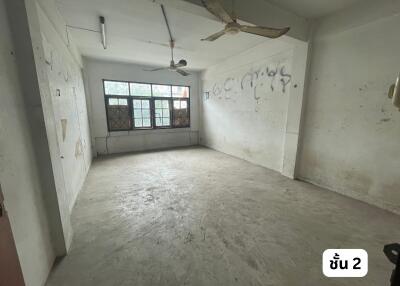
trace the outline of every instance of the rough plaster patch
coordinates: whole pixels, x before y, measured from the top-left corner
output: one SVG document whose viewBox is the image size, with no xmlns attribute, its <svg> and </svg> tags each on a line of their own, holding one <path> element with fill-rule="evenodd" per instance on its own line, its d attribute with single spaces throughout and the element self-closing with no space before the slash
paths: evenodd
<svg viewBox="0 0 400 286">
<path fill-rule="evenodd" d="M 76 143 L 75 148 L 75 156 L 76 158 L 82 154 L 83 152 L 83 147 L 81 138 L 80 137 Z"/>
</svg>

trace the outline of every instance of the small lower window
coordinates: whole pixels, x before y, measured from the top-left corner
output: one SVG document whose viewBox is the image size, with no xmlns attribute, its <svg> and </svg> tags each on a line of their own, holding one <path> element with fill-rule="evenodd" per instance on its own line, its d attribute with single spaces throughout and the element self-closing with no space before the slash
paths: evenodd
<svg viewBox="0 0 400 286">
<path fill-rule="evenodd" d="M 131 128 L 131 123 L 129 109 L 128 100 L 125 98 L 107 98 L 107 114 L 109 130 L 115 131 L 128 130 Z"/>
<path fill-rule="evenodd" d="M 189 117 L 188 100 L 174 100 L 173 103 L 173 126 L 176 127 L 188 127 L 190 123 L 189 122 Z"/>
</svg>

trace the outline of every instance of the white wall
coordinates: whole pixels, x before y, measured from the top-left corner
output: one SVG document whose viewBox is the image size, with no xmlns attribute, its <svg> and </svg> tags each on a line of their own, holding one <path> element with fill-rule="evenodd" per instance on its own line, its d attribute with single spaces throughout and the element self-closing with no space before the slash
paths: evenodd
<svg viewBox="0 0 400 286">
<path fill-rule="evenodd" d="M 287 114 L 291 88 L 292 74 L 292 62 L 293 50 L 292 46 L 281 41 L 268 41 L 206 70 L 203 74 L 203 85 L 201 143 L 214 149 L 245 159 L 248 161 L 282 172 Z M 269 72 L 277 71 L 276 76 L 268 75 L 267 68 Z"/>
<path fill-rule="evenodd" d="M 25 4 L 29 28 L 28 40 L 30 41 L 34 61 L 32 71 L 24 74 L 24 80 L 33 82 L 33 86 L 39 90 L 30 91 L 35 97 L 35 104 L 39 108 L 44 121 L 46 133 L 46 152 L 50 152 L 51 170 L 47 170 L 47 180 L 52 180 L 49 192 L 53 192 L 55 187 L 56 202 L 48 202 L 48 207 L 53 209 L 49 218 L 52 222 L 52 229 L 56 228 L 60 222 L 53 219 L 58 216 L 61 221 L 63 241 L 57 244 L 56 255 L 64 255 L 72 242 L 71 211 L 77 195 L 80 190 L 90 165 L 90 137 L 88 125 L 82 76 L 80 69 L 81 60 L 71 38 L 68 42 L 58 27 L 66 25 L 55 5 L 53 0 L 44 0 L 30 1 L 18 0 L 19 4 L 14 6 L 16 16 L 21 8 Z M 65 139 L 63 133 L 61 119 L 66 119 Z M 18 46 L 23 48 L 27 47 L 29 43 L 22 43 Z M 60 90 L 60 98 L 57 98 L 56 89 Z M 25 88 L 25 93 L 30 94 L 29 90 Z M 21 23 L 16 23 L 17 28 Z M 45 196 L 46 200 L 51 195 Z M 32 60 L 29 56 L 28 60 Z"/>
<path fill-rule="evenodd" d="M 38 4 L 38 12 L 41 29 L 41 33 L 44 52 L 44 59 L 47 69 L 47 74 L 48 82 L 51 94 L 52 108 L 56 128 L 57 141 L 60 151 L 63 179 L 65 183 L 65 198 L 63 203 L 67 204 L 70 214 L 72 210 L 78 194 L 82 187 L 91 163 L 91 151 L 90 134 L 84 87 L 81 68 L 82 68 L 82 62 L 80 56 L 74 53 L 73 44 L 70 39 L 67 44 L 59 34 L 43 9 Z"/>
<path fill-rule="evenodd" d="M 0 182 L 5 198 L 5 205 L 7 209 L 25 281 L 27 286 L 36 286 L 43 285 L 52 266 L 55 256 L 55 252 L 53 248 L 50 225 L 47 219 L 46 205 L 43 199 L 45 189 L 41 182 L 39 172 L 40 165 L 37 159 L 33 144 L 34 138 L 31 133 L 32 126 L 28 122 L 33 119 L 34 108 L 28 107 L 29 103 L 23 94 L 17 68 L 17 55 L 12 40 L 4 0 L 0 0 L 0 86 L 1 90 L 0 119 Z"/>
<path fill-rule="evenodd" d="M 198 135 L 199 111 L 198 107 L 199 75 L 195 72 L 191 72 L 192 75 L 185 77 L 169 71 L 147 72 L 142 69 L 149 69 L 150 68 L 137 65 L 103 61 L 85 58 L 85 76 L 91 100 L 90 108 L 91 132 L 94 155 L 147 150 L 173 147 L 194 145 L 198 145 Z M 111 132 L 108 132 L 107 127 L 103 86 L 102 79 L 133 81 L 166 84 L 173 84 L 190 86 L 190 115 L 191 127 L 187 128 L 156 130 Z"/>
<path fill-rule="evenodd" d="M 316 37 L 313 44 L 313 54 L 311 63 L 310 82 L 303 128 L 302 152 L 299 158 L 300 164 L 298 172 L 300 178 L 366 202 L 400 213 L 400 112 L 392 106 L 387 94 L 389 86 L 393 83 L 400 70 L 400 40 L 399 36 L 400 18 L 400 1 L 368 1 L 360 6 L 356 6 L 330 17 L 323 19 L 317 26 Z"/>
<path fill-rule="evenodd" d="M 0 162 L 1 178 L 11 222 L 26 284 L 34 286 L 44 285 L 48 274 L 56 256 L 65 255 L 72 239 L 72 230 L 70 222 L 71 208 L 82 185 L 91 161 L 90 140 L 82 76 L 80 68 L 81 61 L 77 54 L 72 42 L 66 43 L 55 27 L 64 25 L 54 5 L 46 5 L 45 9 L 40 5 L 43 1 L 32 1 L 16 0 L 7 2 L 7 16 L 0 17 L 4 21 L 9 20 L 11 33 L 6 23 L 2 23 L 1 84 L 3 102 L 1 106 L 1 135 Z M 68 122 L 64 141 L 60 120 L 65 118 Z M 48 14 L 52 15 L 52 21 L 58 21 L 58 26 L 49 20 Z M 56 97 L 55 89 L 60 89 L 61 97 Z M 10 42 L 10 34 L 14 45 Z M 5 14 L 2 6 L 0 11 Z"/>
</svg>

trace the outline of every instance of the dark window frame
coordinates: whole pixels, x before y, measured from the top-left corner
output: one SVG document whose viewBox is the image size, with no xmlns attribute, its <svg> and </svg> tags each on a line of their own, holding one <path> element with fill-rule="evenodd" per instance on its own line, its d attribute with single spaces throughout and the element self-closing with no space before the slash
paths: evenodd
<svg viewBox="0 0 400 286">
<path fill-rule="evenodd" d="M 167 84 L 148 82 L 129 81 L 123 80 L 116 80 L 102 79 L 103 87 L 103 91 L 106 115 L 107 127 L 108 132 L 134 131 L 145 130 L 171 129 L 191 128 L 190 107 L 190 103 L 191 87 L 186 85 L 171 84 Z M 109 123 L 108 106 L 108 100 L 111 98 L 120 98 L 127 99 L 128 105 L 130 125 L 130 129 L 120 129 L 116 130 L 110 129 Z M 151 127 L 135 127 L 134 122 L 133 101 L 134 99 L 143 100 L 149 100 L 150 104 Z M 156 126 L 155 121 L 155 100 L 168 100 L 169 104 L 170 126 Z M 174 122 L 174 117 L 173 106 L 174 100 L 183 100 L 187 102 L 187 108 L 188 124 L 184 126 L 173 126 Z M 105 93 L 105 81 L 116 82 L 123 82 L 128 83 L 129 95 L 114 95 Z M 131 95 L 131 83 L 144 84 L 149 84 L 151 87 L 151 96 L 137 96 Z M 153 96 L 153 85 L 162 85 L 170 87 L 170 97 L 157 97 Z M 174 97 L 172 91 L 172 86 L 183 87 L 187 87 L 189 91 L 188 97 Z"/>
</svg>

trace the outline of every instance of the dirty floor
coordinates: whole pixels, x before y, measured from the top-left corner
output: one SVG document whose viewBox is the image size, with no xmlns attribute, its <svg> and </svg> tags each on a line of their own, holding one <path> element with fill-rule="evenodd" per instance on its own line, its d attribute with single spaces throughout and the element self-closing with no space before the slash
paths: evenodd
<svg viewBox="0 0 400 286">
<path fill-rule="evenodd" d="M 219 286 L 231 285 L 308 286 L 334 285 L 363 286 L 388 285 L 392 267 L 382 252 L 383 244 L 400 241 L 400 217 L 368 205 L 309 184 L 288 179 L 275 172 L 209 149 L 192 148 L 104 157 L 94 161 L 83 190 L 73 211 L 74 238 L 70 254 L 54 267 L 48 281 L 47 286 L 151 286 L 161 285 L 170 286 L 186 285 Z M 362 248 L 367 250 L 369 255 L 369 273 L 365 279 L 324 279 L 321 269 L 321 255 L 326 248 Z"/>
</svg>

